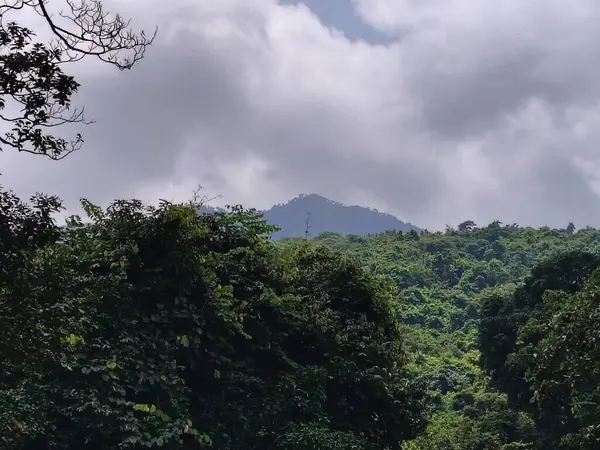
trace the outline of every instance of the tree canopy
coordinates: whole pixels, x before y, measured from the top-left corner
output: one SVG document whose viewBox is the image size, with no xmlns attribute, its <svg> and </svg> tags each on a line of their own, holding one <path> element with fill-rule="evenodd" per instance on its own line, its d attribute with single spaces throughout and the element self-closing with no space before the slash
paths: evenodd
<svg viewBox="0 0 600 450">
<path fill-rule="evenodd" d="M 600 445 L 597 350 L 600 231 L 589 228 L 573 230 L 531 229 L 495 222 L 486 227 L 465 226 L 436 233 L 392 232 L 362 236 L 327 233 L 308 239 L 269 240 L 274 229 L 258 212 L 237 206 L 210 214 L 199 213 L 200 205 L 165 203 L 152 207 L 135 200 L 114 202 L 106 209 L 81 201 L 88 218 L 72 217 L 61 227 L 52 218 L 62 207 L 58 198 L 39 195 L 24 203 L 8 190 L 0 194 L 0 405 L 0 448 L 35 449 L 200 448 L 239 449 L 494 450 L 593 449 Z"/>
<path fill-rule="evenodd" d="M 597 429 L 600 419 L 597 387 L 600 380 L 596 368 L 598 357 L 594 342 L 598 323 L 597 312 L 597 268 L 600 264 L 600 257 L 586 252 L 570 252 L 551 259 L 536 267 L 523 285 L 508 297 L 489 297 L 484 303 L 480 328 L 480 338 L 483 366 L 491 375 L 493 380 L 520 409 L 529 411 L 535 419 L 541 444 L 554 448 L 596 448 L 600 443 L 600 435 Z"/>
<path fill-rule="evenodd" d="M 401 233 L 395 231 L 365 236 L 325 233 L 314 238 L 314 242 L 350 254 L 372 273 L 394 284 L 399 291 L 398 317 L 404 324 L 411 371 L 428 386 L 428 424 L 423 433 L 404 445 L 407 450 L 501 450 L 558 448 L 570 441 L 571 448 L 594 448 L 595 400 L 590 390 L 597 385 L 592 368 L 599 358 L 591 351 L 595 316 L 592 297 L 581 293 L 598 264 L 600 252 L 600 232 L 594 228 L 572 229 L 529 228 L 495 222 L 481 228 L 467 221 L 456 229 L 449 227 L 445 232 Z M 573 332 L 587 330 L 587 337 L 569 337 L 570 348 L 559 353 L 554 344 L 564 338 L 565 326 Z M 565 377 L 571 381 L 583 380 L 577 390 L 567 387 Z M 566 355 L 577 355 L 580 366 L 566 362 Z M 575 347 L 579 339 L 590 342 L 590 347 Z M 295 245 L 296 240 L 282 240 L 277 246 Z M 552 360 L 540 359 L 542 354 L 555 355 Z M 563 303 L 573 309 L 557 309 Z"/>
<path fill-rule="evenodd" d="M 151 208 L 137 201 L 117 201 L 104 210 L 84 200 L 88 222 L 73 216 L 63 228 L 54 225 L 51 214 L 61 207 L 57 199 L 39 196 L 26 205 L 5 190 L 0 200 L 3 275 L 0 281 L 0 314 L 4 325 L 0 332 L 0 435 L 8 448 L 49 449 L 146 447 L 243 449 L 260 448 L 301 449 L 392 449 L 417 435 L 425 424 L 423 388 L 409 373 L 402 332 L 393 310 L 394 294 L 390 287 L 339 253 L 305 242 L 279 253 L 267 240 L 272 229 L 255 212 L 235 206 L 225 213 L 198 215 L 194 206 L 166 204 Z"/>
</svg>

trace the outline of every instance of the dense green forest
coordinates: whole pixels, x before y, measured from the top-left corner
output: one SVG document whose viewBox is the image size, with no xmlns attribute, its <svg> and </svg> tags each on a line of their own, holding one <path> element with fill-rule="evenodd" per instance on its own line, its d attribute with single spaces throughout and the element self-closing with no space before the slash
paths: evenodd
<svg viewBox="0 0 600 450">
<path fill-rule="evenodd" d="M 256 211 L 235 206 L 204 215 L 202 200 L 148 206 L 137 200 L 118 200 L 104 208 L 82 199 L 84 217 L 70 216 L 64 224 L 54 220 L 63 209 L 59 198 L 39 194 L 25 202 L 10 190 L 0 188 L 0 450 L 218 449 L 223 450 L 492 450 L 599 449 L 600 439 L 600 231 L 592 228 L 534 229 L 494 222 L 479 228 L 471 220 L 443 232 L 393 231 L 370 235 L 322 233 L 315 237 L 270 239 L 278 230 Z M 101 1 L 66 2 L 60 17 L 71 21 L 69 31 L 56 24 L 45 0 L 16 0 L 0 5 L 0 108 L 22 116 L 0 115 L 6 131 L 0 138 L 0 148 L 60 160 L 83 145 L 80 133 L 70 140 L 52 132 L 57 126 L 86 122 L 80 110 L 69 109 L 80 84 L 61 69 L 90 56 L 123 70 L 133 67 L 155 36 L 132 33 L 126 19 L 105 12 Z M 35 32 L 7 19 L 11 13 L 23 10 L 37 14 L 55 39 L 50 45 L 35 41 Z"/>
<path fill-rule="evenodd" d="M 467 449 L 564 448 L 597 448 L 600 419 L 598 403 L 598 378 L 600 359 L 595 348 L 597 321 L 597 289 L 593 281 L 594 270 L 599 266 L 600 232 L 592 228 L 577 230 L 572 223 L 565 229 L 533 229 L 495 222 L 480 228 L 468 221 L 444 232 L 405 233 L 389 232 L 368 236 L 321 234 L 312 241 L 351 256 L 370 273 L 392 282 L 397 291 L 396 315 L 404 325 L 405 339 L 410 356 L 410 369 L 429 387 L 429 422 L 423 434 L 404 447 L 408 449 Z M 296 245 L 295 240 L 282 240 L 280 246 Z"/>
<path fill-rule="evenodd" d="M 495 222 L 479 229 L 471 222 L 439 233 L 391 232 L 367 236 L 324 233 L 312 239 L 269 240 L 274 229 L 257 212 L 237 206 L 215 214 L 198 214 L 196 203 L 146 206 L 137 201 L 118 201 L 103 209 L 83 200 L 87 220 L 72 216 L 63 227 L 52 220 L 61 205 L 55 197 L 36 196 L 27 204 L 5 189 L 0 196 L 0 320 L 0 434 L 4 448 L 39 449 L 195 448 L 244 449 L 495 449 L 596 448 L 600 444 L 598 396 L 599 366 L 595 340 L 598 333 L 599 232 L 594 229 L 531 229 Z"/>
<path fill-rule="evenodd" d="M 242 449 L 265 448 L 298 449 L 390 449 L 418 435 L 426 423 L 426 391 L 411 370 L 400 327 L 393 312 L 395 300 L 389 285 L 340 254 L 304 241 L 281 250 L 267 240 L 272 229 L 255 212 L 236 207 L 225 213 L 198 215 L 196 206 L 163 204 L 155 209 L 134 201 L 118 201 L 105 210 L 83 201 L 88 221 L 73 216 L 63 228 L 53 224 L 52 215 L 60 206 L 56 198 L 38 196 L 28 206 L 5 190 L 0 196 L 0 321 L 0 435 L 7 448 L 39 449 L 196 448 Z"/>
</svg>

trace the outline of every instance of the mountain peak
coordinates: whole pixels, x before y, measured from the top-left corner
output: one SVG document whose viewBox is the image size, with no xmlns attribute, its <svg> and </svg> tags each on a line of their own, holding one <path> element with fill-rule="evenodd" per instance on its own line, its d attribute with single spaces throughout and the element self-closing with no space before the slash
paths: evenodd
<svg viewBox="0 0 600 450">
<path fill-rule="evenodd" d="M 302 237 L 306 235 L 308 219 L 308 231 L 310 236 L 316 236 L 324 232 L 331 232 L 343 234 L 353 234 L 362 235 L 379 233 L 391 230 L 406 232 L 413 230 L 420 232 L 419 228 L 409 223 L 405 223 L 391 214 L 380 212 L 378 210 L 356 205 L 349 206 L 314 193 L 310 194 L 301 194 L 285 203 L 276 204 L 268 210 L 260 211 L 268 223 L 279 226 L 282 230 L 273 234 L 273 239 L 279 239 L 285 237 Z M 221 208 L 214 208 L 207 205 L 199 209 L 201 213 L 212 213 L 222 210 Z"/>
<path fill-rule="evenodd" d="M 315 236 L 324 232 L 335 232 L 343 234 L 369 234 L 383 232 L 389 230 L 397 230 L 406 232 L 412 230 L 421 231 L 410 223 L 403 222 L 390 214 L 380 212 L 376 210 L 355 205 L 349 206 L 314 193 L 311 194 L 301 194 L 285 203 L 275 205 L 267 211 L 261 211 L 268 222 L 280 226 L 282 230 L 272 235 L 274 239 L 285 237 L 297 237 L 305 235 L 307 218 L 309 222 L 309 234 Z"/>
</svg>

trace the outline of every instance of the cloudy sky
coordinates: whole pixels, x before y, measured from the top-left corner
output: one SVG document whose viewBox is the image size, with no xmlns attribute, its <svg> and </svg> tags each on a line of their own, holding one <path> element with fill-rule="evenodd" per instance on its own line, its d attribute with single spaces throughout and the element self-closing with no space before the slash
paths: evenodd
<svg viewBox="0 0 600 450">
<path fill-rule="evenodd" d="M 530 225 L 600 225 L 600 8 L 598 0 L 209 0 L 109 0 L 106 7 L 132 17 L 134 28 L 161 27 L 156 43 L 133 71 L 121 72 L 82 62 L 75 70 L 82 87 L 77 101 L 97 123 L 84 129 L 85 148 L 59 163 L 7 150 L 0 155 L 1 183 L 26 196 L 38 190 L 59 194 L 72 209 L 82 196 L 102 205 L 116 197 L 187 199 L 199 183 L 209 195 L 222 194 L 221 204 L 240 203 L 261 209 L 303 193 L 315 192 L 335 200 L 378 208 L 431 230 L 470 219 L 482 224 L 496 219 Z"/>
</svg>

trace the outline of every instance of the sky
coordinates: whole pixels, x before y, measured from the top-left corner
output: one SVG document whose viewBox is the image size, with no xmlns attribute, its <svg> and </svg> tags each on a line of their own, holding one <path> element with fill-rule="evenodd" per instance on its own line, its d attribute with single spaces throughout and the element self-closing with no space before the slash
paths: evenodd
<svg viewBox="0 0 600 450">
<path fill-rule="evenodd" d="M 135 29 L 159 27 L 159 35 L 141 63 L 124 72 L 86 60 L 68 69 L 82 85 L 75 101 L 97 123 L 68 132 L 83 132 L 85 147 L 59 163 L 8 149 L 0 154 L 0 184 L 24 196 L 40 191 L 59 195 L 73 212 L 82 196 L 103 206 L 115 198 L 187 200 L 199 184 L 207 196 L 221 195 L 213 204 L 241 204 L 262 209 L 304 193 L 316 193 L 337 201 L 373 207 L 424 228 L 439 229 L 470 219 L 482 225 L 495 220 L 533 226 L 600 225 L 600 2 L 593 0 L 220 0 L 105 0 L 106 9 L 131 17 Z M 22 16 L 43 38 L 45 30 L 37 18 Z"/>
</svg>

